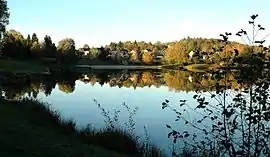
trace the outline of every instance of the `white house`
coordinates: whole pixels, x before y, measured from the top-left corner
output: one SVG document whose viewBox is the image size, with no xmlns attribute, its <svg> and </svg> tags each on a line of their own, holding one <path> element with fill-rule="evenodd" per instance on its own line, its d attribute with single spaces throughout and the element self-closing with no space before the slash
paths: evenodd
<svg viewBox="0 0 270 157">
<path fill-rule="evenodd" d="M 84 50 L 84 55 L 88 55 L 90 53 L 89 50 Z"/>
<path fill-rule="evenodd" d="M 189 53 L 189 57 L 192 58 L 195 53 L 194 51 L 190 51 Z"/>
<path fill-rule="evenodd" d="M 84 75 L 84 80 L 89 80 L 90 78 L 86 75 Z"/>
</svg>

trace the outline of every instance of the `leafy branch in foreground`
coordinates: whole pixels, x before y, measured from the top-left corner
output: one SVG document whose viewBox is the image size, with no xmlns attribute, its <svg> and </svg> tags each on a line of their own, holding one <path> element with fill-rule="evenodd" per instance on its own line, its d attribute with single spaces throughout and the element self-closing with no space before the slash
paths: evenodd
<svg viewBox="0 0 270 157">
<path fill-rule="evenodd" d="M 248 62 L 251 66 L 248 68 L 242 69 L 238 72 L 240 73 L 239 82 L 243 82 L 249 85 L 245 88 L 241 88 L 234 91 L 227 90 L 229 85 L 226 76 L 226 71 L 223 76 L 224 82 L 215 84 L 217 87 L 215 92 L 210 92 L 208 93 L 197 91 L 193 98 L 197 104 L 195 107 L 190 105 L 187 100 L 180 100 L 179 108 L 175 108 L 170 104 L 169 100 L 165 100 L 162 104 L 162 109 L 169 109 L 175 113 L 177 117 L 176 120 L 183 124 L 181 131 L 174 129 L 169 125 L 165 125 L 170 131 L 167 136 L 173 139 L 173 143 L 178 143 L 179 147 L 189 146 L 191 151 L 194 156 L 221 156 L 225 155 L 230 156 L 255 156 L 270 155 L 270 122 L 270 111 L 269 78 L 265 76 L 267 75 L 260 64 L 264 61 L 262 56 L 264 52 L 256 52 L 253 45 L 258 44 L 262 45 L 266 39 L 258 40 L 255 39 L 259 31 L 266 30 L 260 25 L 256 25 L 255 20 L 259 15 L 252 15 L 249 22 L 253 27 L 252 38 L 248 36 L 246 31 L 241 30 L 235 34 L 241 37 L 248 39 L 249 43 L 252 44 L 252 48 L 250 52 L 252 56 Z M 221 35 L 225 44 L 224 48 L 226 48 L 226 44 L 229 38 L 233 34 L 225 32 L 227 33 Z M 180 156 L 181 154 L 177 155 L 177 152 L 173 152 L 175 156 Z M 192 118 L 189 117 L 193 114 Z"/>
</svg>

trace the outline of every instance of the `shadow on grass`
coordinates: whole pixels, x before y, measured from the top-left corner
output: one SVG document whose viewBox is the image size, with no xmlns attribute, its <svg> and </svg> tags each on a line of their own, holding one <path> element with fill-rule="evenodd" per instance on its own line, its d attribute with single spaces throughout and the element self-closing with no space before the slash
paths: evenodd
<svg viewBox="0 0 270 157">
<path fill-rule="evenodd" d="M 112 128 L 108 127 L 104 129 L 98 130 L 94 129 L 90 127 L 86 127 L 81 129 L 76 128 L 76 125 L 74 121 L 61 118 L 59 112 L 52 110 L 49 104 L 41 102 L 37 100 L 31 99 L 25 99 L 18 101 L 10 101 L 19 107 L 21 112 L 24 112 L 36 126 L 49 126 L 56 130 L 62 134 L 73 137 L 78 140 L 85 144 L 96 146 L 98 146 L 127 155 L 137 156 L 152 157 L 157 157 L 164 156 L 162 152 L 148 141 L 142 142 L 133 134 L 126 130 L 121 128 Z"/>
</svg>

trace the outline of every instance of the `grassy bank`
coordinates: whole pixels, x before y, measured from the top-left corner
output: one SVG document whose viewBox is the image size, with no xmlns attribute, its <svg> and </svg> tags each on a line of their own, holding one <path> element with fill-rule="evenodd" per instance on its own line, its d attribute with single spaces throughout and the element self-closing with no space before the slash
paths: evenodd
<svg viewBox="0 0 270 157">
<path fill-rule="evenodd" d="M 134 139 L 132 135 L 120 130 L 106 130 L 94 131 L 89 129 L 77 130 L 74 122 L 62 120 L 57 112 L 53 112 L 45 105 L 37 101 L 33 100 L 11 101 L 1 100 L 0 113 L 0 156 L 3 157 L 13 157 L 18 156 L 25 157 L 34 156 L 45 157 L 49 156 L 66 157 L 71 156 L 80 157 L 80 156 L 84 157 L 88 156 L 95 157 L 103 157 L 107 156 L 118 157 L 131 155 L 132 156 L 142 156 L 142 152 L 148 152 L 148 156 L 159 156 L 156 149 L 146 149 Z"/>
<path fill-rule="evenodd" d="M 36 61 L 22 61 L 10 59 L 4 58 L 0 58 L 0 71 L 10 72 L 19 73 L 23 72 L 32 73 L 38 73 L 45 72 L 47 67 L 43 66 Z"/>
</svg>

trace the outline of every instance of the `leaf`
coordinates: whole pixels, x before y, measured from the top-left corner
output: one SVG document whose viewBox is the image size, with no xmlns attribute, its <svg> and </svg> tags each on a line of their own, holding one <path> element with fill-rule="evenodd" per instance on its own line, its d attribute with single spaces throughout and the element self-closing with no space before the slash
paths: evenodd
<svg viewBox="0 0 270 157">
<path fill-rule="evenodd" d="M 166 125 L 166 127 L 171 129 L 171 126 L 170 125 Z"/>
<path fill-rule="evenodd" d="M 189 137 L 190 133 L 189 135 L 188 133 L 183 136 L 185 137 Z"/>
<path fill-rule="evenodd" d="M 195 95 L 194 94 L 193 99 L 195 99 L 199 96 L 197 95 Z"/>
<path fill-rule="evenodd" d="M 181 115 L 183 115 L 179 112 L 176 112 L 176 114 Z"/>
<path fill-rule="evenodd" d="M 169 100 L 166 99 L 165 102 L 168 103 L 169 103 Z"/>
<path fill-rule="evenodd" d="M 162 105 L 167 105 L 167 103 L 163 102 Z"/>
<path fill-rule="evenodd" d="M 181 103 L 180 106 L 181 107 L 186 103 Z"/>
<path fill-rule="evenodd" d="M 185 124 L 188 124 L 190 122 L 186 121 Z"/>
<path fill-rule="evenodd" d="M 213 94 L 212 93 L 211 98 L 213 98 L 217 95 Z"/>
<path fill-rule="evenodd" d="M 169 132 L 171 133 L 168 133 L 168 138 L 170 138 L 173 132 Z"/>
</svg>

